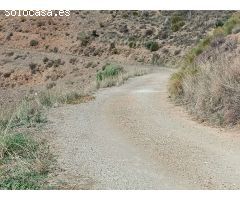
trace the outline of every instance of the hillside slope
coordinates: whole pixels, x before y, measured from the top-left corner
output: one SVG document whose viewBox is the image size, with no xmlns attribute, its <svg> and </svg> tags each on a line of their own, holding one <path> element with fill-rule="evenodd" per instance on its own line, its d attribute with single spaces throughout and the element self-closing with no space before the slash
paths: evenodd
<svg viewBox="0 0 240 200">
<path fill-rule="evenodd" d="M 205 38 L 187 54 L 183 61 L 181 69 L 171 77 L 170 84 L 170 92 L 172 97 L 179 103 L 186 105 L 187 109 L 198 119 L 203 122 L 206 121 L 214 124 L 226 126 L 227 125 L 235 125 L 239 123 L 240 117 L 240 65 L 239 67 L 240 62 L 239 58 L 240 50 L 239 40 L 240 36 L 240 14 L 236 13 L 222 26 L 217 28 Z"/>
<path fill-rule="evenodd" d="M 1 12 L 0 19 L 0 82 L 1 94 L 0 103 L 8 101 L 10 99 L 18 99 L 19 94 L 25 94 L 30 87 L 33 92 L 39 88 L 48 89 L 57 87 L 61 90 L 69 90 L 73 88 L 83 89 L 90 86 L 95 79 L 96 72 L 102 68 L 108 62 L 115 62 L 122 63 L 123 67 L 125 63 L 150 64 L 173 66 L 177 66 L 177 62 L 185 53 L 190 48 L 194 45 L 212 29 L 227 20 L 234 11 L 71 11 L 70 17 L 7 17 Z"/>
</svg>

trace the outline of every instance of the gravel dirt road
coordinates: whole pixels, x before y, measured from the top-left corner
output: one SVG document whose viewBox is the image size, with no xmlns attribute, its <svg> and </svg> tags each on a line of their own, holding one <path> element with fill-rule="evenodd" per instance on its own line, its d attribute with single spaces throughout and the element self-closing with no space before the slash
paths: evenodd
<svg viewBox="0 0 240 200">
<path fill-rule="evenodd" d="M 57 153 L 60 166 L 63 170 L 58 176 L 59 180 L 65 180 L 76 189 L 240 189 L 240 139 L 238 134 L 229 133 L 224 130 L 205 126 L 194 121 L 179 107 L 174 106 L 169 100 L 167 92 L 167 84 L 171 71 L 167 69 L 162 69 L 158 72 L 132 79 L 122 86 L 98 90 L 95 100 L 84 104 L 67 106 L 52 109 L 49 114 L 50 128 L 55 132 L 53 143 Z"/>
</svg>

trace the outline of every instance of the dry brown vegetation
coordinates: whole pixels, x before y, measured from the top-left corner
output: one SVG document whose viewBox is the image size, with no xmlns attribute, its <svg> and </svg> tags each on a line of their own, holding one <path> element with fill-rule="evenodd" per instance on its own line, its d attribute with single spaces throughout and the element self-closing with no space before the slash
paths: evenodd
<svg viewBox="0 0 240 200">
<path fill-rule="evenodd" d="M 238 43 L 239 39 L 239 35 L 237 29 L 240 24 L 240 15 L 237 13 L 230 18 L 226 23 L 216 29 L 187 54 L 179 71 L 173 74 L 169 83 L 169 91 L 173 99 L 178 103 L 186 105 L 189 111 L 201 121 L 207 121 L 211 123 L 224 126 L 229 125 L 234 125 L 238 123 L 240 119 L 240 95 L 239 91 L 240 85 L 240 72 L 239 47 Z"/>
<path fill-rule="evenodd" d="M 196 116 L 203 121 L 209 121 L 216 124 L 221 125 L 233 125 L 237 123 L 240 119 L 240 92 L 239 88 L 240 84 L 240 61 L 238 57 L 235 61 L 230 61 L 225 57 L 218 56 L 216 61 L 206 61 L 199 65 L 198 72 L 194 76 L 190 75 L 186 75 L 183 81 L 183 87 L 184 95 L 182 100 L 186 103 L 190 111 Z"/>
</svg>

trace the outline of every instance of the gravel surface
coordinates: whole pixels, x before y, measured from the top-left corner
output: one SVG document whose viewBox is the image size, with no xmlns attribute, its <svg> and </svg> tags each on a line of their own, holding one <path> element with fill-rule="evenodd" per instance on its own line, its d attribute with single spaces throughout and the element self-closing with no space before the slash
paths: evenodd
<svg viewBox="0 0 240 200">
<path fill-rule="evenodd" d="M 98 90 L 96 94 L 96 100 L 84 104 L 61 107 L 52 109 L 49 114 L 50 128 L 55 132 L 53 143 L 57 153 L 60 166 L 64 171 L 58 175 L 58 179 L 67 182 L 76 189 L 240 189 L 240 139 L 238 135 L 215 128 L 205 126 L 194 121 L 179 107 L 174 106 L 169 100 L 167 92 L 167 84 L 171 71 L 167 69 L 161 69 L 159 72 L 132 79 L 122 86 Z"/>
</svg>

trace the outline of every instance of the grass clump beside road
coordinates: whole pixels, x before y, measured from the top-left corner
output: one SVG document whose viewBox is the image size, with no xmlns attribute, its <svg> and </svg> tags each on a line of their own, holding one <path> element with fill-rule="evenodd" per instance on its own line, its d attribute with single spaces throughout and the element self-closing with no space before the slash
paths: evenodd
<svg viewBox="0 0 240 200">
<path fill-rule="evenodd" d="M 1 113 L 0 126 L 0 169 L 1 167 L 0 176 L 0 189 L 37 189 L 46 188 L 46 179 L 50 171 L 52 170 L 53 158 L 46 143 L 41 138 L 37 138 L 30 134 L 28 128 L 32 127 L 36 127 L 41 124 L 46 122 L 41 105 L 38 104 L 36 100 L 30 99 L 24 99 L 20 105 L 16 109 L 9 111 L 5 111 L 6 114 Z"/>
<path fill-rule="evenodd" d="M 0 189 L 39 189 L 46 188 L 46 179 L 48 174 L 51 170 L 51 165 L 53 159 L 46 144 L 37 140 L 32 138 L 26 134 L 22 133 L 9 132 L 5 134 L 1 133 L 0 138 L 0 164 L 1 168 L 0 177 Z"/>
<path fill-rule="evenodd" d="M 113 64 L 109 64 L 105 66 L 104 66 L 101 71 L 100 70 L 97 74 L 97 81 L 103 81 L 105 79 L 118 76 L 121 73 L 123 73 L 123 68 L 119 66 Z"/>
<path fill-rule="evenodd" d="M 0 112 L 0 130 L 7 132 L 7 130 L 20 127 L 35 127 L 39 124 L 47 122 L 46 121 L 46 117 L 44 116 L 42 104 L 41 106 L 36 99 L 32 99 L 24 98 L 20 104 L 14 108 L 6 108 Z"/>
<path fill-rule="evenodd" d="M 117 65 L 113 64 L 108 64 L 102 68 L 102 70 L 97 73 L 96 78 L 96 87 L 99 88 L 103 88 L 107 87 L 118 86 L 122 84 L 127 80 L 132 77 L 139 76 L 141 76 L 149 72 L 148 71 L 147 69 L 134 68 L 133 70 L 127 72 L 121 67 Z"/>
<path fill-rule="evenodd" d="M 47 142 L 37 135 L 31 133 L 32 128 L 39 128 L 48 121 L 45 115 L 46 109 L 59 104 L 76 104 L 88 101 L 92 99 L 92 96 L 84 95 L 74 91 L 62 94 L 46 90 L 32 96 L 25 97 L 19 105 L 14 108 L 8 106 L 7 108 L 1 110 L 0 115 L 0 189 L 47 189 L 50 187 L 47 182 L 48 177 L 54 170 L 55 160 L 49 149 Z"/>
<path fill-rule="evenodd" d="M 39 93 L 38 98 L 39 103 L 44 107 L 45 107 L 49 108 L 55 106 L 53 105 L 68 104 L 78 104 L 88 102 L 86 101 L 90 100 L 94 99 L 94 97 L 90 95 L 84 94 L 80 92 L 72 91 L 65 93 L 54 92 L 52 91 L 47 90 Z"/>
</svg>

